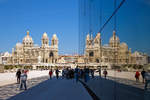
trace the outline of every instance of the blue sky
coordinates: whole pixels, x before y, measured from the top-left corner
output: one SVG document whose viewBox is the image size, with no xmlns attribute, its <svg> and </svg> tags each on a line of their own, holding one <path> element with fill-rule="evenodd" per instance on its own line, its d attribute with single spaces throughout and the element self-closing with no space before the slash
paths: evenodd
<svg viewBox="0 0 150 100">
<path fill-rule="evenodd" d="M 35 44 L 37 44 L 41 45 L 41 38 L 43 33 L 47 31 L 49 38 L 51 38 L 53 33 L 56 33 L 59 39 L 59 53 L 64 54 L 70 54 L 78 52 L 78 21 L 79 23 L 78 16 L 78 0 L 0 0 L 0 52 L 9 51 L 14 47 L 17 42 L 22 42 L 23 37 L 26 35 L 26 32 L 29 28 L 30 32 L 30 36 L 31 35 L 33 39 Z M 150 56 L 150 45 L 149 47 L 150 41 L 150 4 L 149 0 L 126 0 L 126 2 L 119 11 L 117 15 L 117 34 L 122 42 L 126 42 L 130 49 L 131 47 L 134 52 L 136 50 L 148 53 Z M 113 10 L 113 2 L 109 0 L 102 0 L 106 2 L 103 5 L 103 22 L 110 16 Z M 104 44 L 108 43 L 109 39 L 112 35 L 113 27 L 113 20 L 112 20 L 103 31 L 102 36 L 103 44 Z M 117 0 L 118 2 L 122 0 Z"/>
<path fill-rule="evenodd" d="M 116 32 L 117 36 L 119 36 L 121 42 L 125 42 L 127 43 L 129 48 L 132 48 L 132 52 L 137 51 L 144 52 L 150 55 L 150 13 L 150 0 L 126 0 L 126 1 L 117 13 L 117 25 Z M 114 0 L 93 0 L 91 7 L 91 15 L 91 25 L 88 24 L 89 23 L 90 23 L 87 19 L 90 19 L 88 16 L 90 12 L 90 11 L 84 11 L 84 5 L 83 7 L 83 11 L 80 12 L 85 12 L 85 15 L 82 15 L 82 19 L 83 23 L 88 23 L 84 26 L 81 24 L 83 26 L 83 30 L 80 32 L 89 32 L 89 26 L 90 26 L 92 30 L 92 34 L 94 31 L 94 34 L 98 32 L 100 28 L 99 29 L 100 25 L 100 15 L 98 11 L 100 11 L 99 8 L 101 2 L 102 4 L 102 26 L 111 15 L 114 10 Z M 108 44 L 114 28 L 114 19 L 112 19 L 106 26 L 102 32 L 101 33 L 102 39 L 102 43 L 104 44 Z M 119 3 L 123 0 L 117 0 L 117 5 L 119 5 Z M 86 8 L 88 9 L 88 7 L 85 7 Z"/>
<path fill-rule="evenodd" d="M 59 52 L 62 53 L 66 53 L 70 54 L 78 51 L 78 46 L 78 4 L 77 0 L 4 0 L 0 1 L 0 35 L 1 33 L 0 42 L 0 51 L 10 51 L 14 47 L 17 42 L 22 42 L 23 37 L 26 35 L 26 30 L 28 29 L 30 30 L 30 34 L 32 37 L 34 41 L 34 43 L 41 45 L 41 39 L 43 32 L 47 32 L 49 37 L 50 38 L 51 38 L 53 33 L 56 33 L 59 39 Z"/>
</svg>

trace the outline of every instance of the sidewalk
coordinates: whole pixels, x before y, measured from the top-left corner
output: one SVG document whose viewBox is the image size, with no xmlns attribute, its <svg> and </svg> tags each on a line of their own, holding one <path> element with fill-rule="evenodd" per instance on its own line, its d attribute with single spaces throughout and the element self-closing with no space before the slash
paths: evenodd
<svg viewBox="0 0 150 100">
<path fill-rule="evenodd" d="M 110 77 L 106 79 L 98 77 L 95 78 L 90 80 L 86 83 L 89 88 L 102 100 L 149 100 L 150 96 L 150 91 L 144 91 L 144 84 L 138 83 L 134 82 L 136 81 L 126 79 L 116 78 Z"/>
<path fill-rule="evenodd" d="M 77 83 L 73 80 L 59 79 L 58 80 L 54 78 L 55 79 L 49 80 L 47 80 L 31 88 L 26 91 L 24 91 L 14 96 L 7 100 L 92 100 L 92 98 L 88 93 L 84 87 L 83 87 L 81 83 Z"/>
</svg>

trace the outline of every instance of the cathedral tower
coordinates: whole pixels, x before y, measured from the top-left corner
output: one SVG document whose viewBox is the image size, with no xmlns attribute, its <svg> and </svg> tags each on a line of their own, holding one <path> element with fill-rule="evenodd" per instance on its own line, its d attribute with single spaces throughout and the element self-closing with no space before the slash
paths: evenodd
<svg viewBox="0 0 150 100">
<path fill-rule="evenodd" d="M 58 48 L 58 39 L 56 35 L 57 34 L 54 34 L 51 41 L 51 46 L 55 48 Z"/>
<path fill-rule="evenodd" d="M 48 47 L 49 45 L 49 39 L 46 32 L 45 31 L 42 37 L 42 47 Z"/>
<path fill-rule="evenodd" d="M 32 47 L 33 45 L 33 41 L 31 36 L 30 38 L 29 31 L 27 31 L 27 35 L 24 37 L 23 42 L 23 46 L 26 47 Z"/>
</svg>

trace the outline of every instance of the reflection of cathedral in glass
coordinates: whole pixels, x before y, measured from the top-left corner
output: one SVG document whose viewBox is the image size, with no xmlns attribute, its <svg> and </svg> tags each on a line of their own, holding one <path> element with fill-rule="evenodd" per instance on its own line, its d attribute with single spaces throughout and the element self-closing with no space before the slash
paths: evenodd
<svg viewBox="0 0 150 100">
<path fill-rule="evenodd" d="M 41 47 L 36 45 L 34 45 L 34 43 L 32 39 L 32 37 L 30 37 L 29 32 L 30 31 L 27 31 L 27 35 L 24 38 L 22 43 L 17 43 L 15 49 L 12 50 L 12 57 L 11 62 L 14 64 L 28 64 L 45 63 L 56 63 L 58 59 L 58 39 L 56 35 L 57 34 L 54 34 L 51 40 L 51 45 L 49 45 L 49 38 L 47 34 L 48 33 L 44 33 L 41 40 L 42 44 Z"/>
<path fill-rule="evenodd" d="M 88 34 L 86 38 L 85 56 L 86 62 L 89 63 L 101 63 L 105 65 L 116 64 L 139 64 L 144 65 L 142 64 L 147 64 L 147 55 L 137 52 L 137 51 L 132 54 L 131 52 L 131 48 L 129 49 L 128 50 L 128 46 L 127 44 L 123 42 L 124 43 L 120 43 L 119 37 L 117 37 L 115 31 L 113 31 L 113 35 L 110 39 L 109 44 L 105 45 L 102 45 L 101 40 L 101 35 L 99 32 L 93 40 L 93 37 Z"/>
</svg>

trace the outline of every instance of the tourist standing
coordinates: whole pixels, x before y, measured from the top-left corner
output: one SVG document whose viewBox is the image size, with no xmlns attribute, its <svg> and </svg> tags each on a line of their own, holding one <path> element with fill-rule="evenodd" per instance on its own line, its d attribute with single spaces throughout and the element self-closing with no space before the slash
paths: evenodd
<svg viewBox="0 0 150 100">
<path fill-rule="evenodd" d="M 52 79 L 52 75 L 53 73 L 52 68 L 49 72 L 50 79 Z"/>
<path fill-rule="evenodd" d="M 104 75 L 105 80 L 106 78 L 108 73 L 106 69 L 104 69 L 103 73 Z"/>
<path fill-rule="evenodd" d="M 94 77 L 94 69 L 90 69 L 91 75 L 93 79 Z"/>
<path fill-rule="evenodd" d="M 84 68 L 84 80 L 86 83 L 89 79 L 89 68 L 86 68 L 86 65 Z"/>
<path fill-rule="evenodd" d="M 62 72 L 62 79 L 66 78 L 65 77 L 65 69 L 63 69 Z"/>
<path fill-rule="evenodd" d="M 80 78 L 83 78 L 84 76 L 84 74 L 83 69 L 80 69 Z"/>
<path fill-rule="evenodd" d="M 136 71 L 135 75 L 136 81 L 136 82 L 140 82 L 139 81 L 140 74 L 139 71 Z"/>
<path fill-rule="evenodd" d="M 143 81 L 144 84 L 145 81 L 145 70 L 143 69 L 141 73 Z"/>
<path fill-rule="evenodd" d="M 79 72 L 78 65 L 75 69 L 74 74 L 75 72 L 75 77 L 77 83 L 79 79 Z"/>
<path fill-rule="evenodd" d="M 20 69 L 16 72 L 17 82 L 19 85 L 20 83 L 21 70 Z"/>
<path fill-rule="evenodd" d="M 60 71 L 58 69 L 58 67 L 55 72 L 57 80 L 59 77 L 59 73 Z"/>
<path fill-rule="evenodd" d="M 147 90 L 147 87 L 150 82 L 150 72 L 145 72 L 145 90 Z"/>
<path fill-rule="evenodd" d="M 23 69 L 21 75 L 20 80 L 21 78 L 20 90 L 22 90 L 23 85 L 26 91 L 27 89 L 26 83 L 27 77 L 27 75 L 25 71 Z"/>
</svg>

